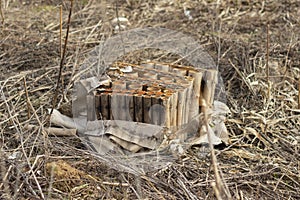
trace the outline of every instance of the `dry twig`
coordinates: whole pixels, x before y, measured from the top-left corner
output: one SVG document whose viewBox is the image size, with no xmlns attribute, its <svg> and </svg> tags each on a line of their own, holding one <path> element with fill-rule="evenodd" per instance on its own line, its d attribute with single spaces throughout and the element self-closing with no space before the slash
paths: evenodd
<svg viewBox="0 0 300 200">
<path fill-rule="evenodd" d="M 56 88 L 52 103 L 52 108 L 50 112 L 50 116 L 51 115 L 56 105 L 57 100 L 59 91 L 60 82 L 62 74 L 62 68 L 63 70 L 64 63 L 66 52 L 68 41 L 70 25 L 72 13 L 73 5 L 73 0 L 70 0 L 70 7 L 68 19 L 67 26 L 67 30 L 65 40 L 64 46 L 60 61 L 60 65 L 59 72 L 57 80 Z"/>
</svg>

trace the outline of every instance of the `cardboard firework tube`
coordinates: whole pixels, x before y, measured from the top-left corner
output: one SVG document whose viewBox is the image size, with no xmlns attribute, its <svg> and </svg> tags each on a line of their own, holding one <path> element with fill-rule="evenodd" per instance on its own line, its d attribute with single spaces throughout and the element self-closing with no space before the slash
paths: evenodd
<svg viewBox="0 0 300 200">
<path fill-rule="evenodd" d="M 205 72 L 205 80 L 201 82 L 203 83 L 203 84 L 201 88 L 202 90 L 202 98 L 206 101 L 207 105 L 207 106 L 211 107 L 213 103 L 214 97 L 215 89 L 217 82 L 217 71 L 215 70 L 208 70 L 206 71 Z"/>
<path fill-rule="evenodd" d="M 127 115 L 128 111 L 127 113 L 128 108 L 126 104 L 126 97 L 125 92 L 122 91 L 122 92 L 116 94 L 115 97 L 116 95 L 117 107 L 118 109 L 113 111 L 115 112 L 112 114 L 114 115 L 114 119 L 122 120 L 126 120 L 127 119 Z"/>
<path fill-rule="evenodd" d="M 162 103 L 162 99 L 160 99 L 159 95 L 155 94 L 154 94 L 152 95 L 151 96 L 151 108 L 150 112 L 151 120 L 151 124 L 159 125 L 163 125 L 163 121 L 162 121 L 161 117 L 163 110 L 161 108 L 163 107 Z"/>
<path fill-rule="evenodd" d="M 110 112 L 111 108 L 110 103 L 111 105 L 110 100 L 110 94 L 109 92 L 105 92 L 100 94 L 100 103 L 101 101 L 100 112 L 101 114 L 100 119 L 107 120 L 111 119 L 110 118 Z"/>
<path fill-rule="evenodd" d="M 151 123 L 150 109 L 151 107 L 151 96 L 147 94 L 148 95 L 143 95 L 143 122 L 146 123 Z"/>
<path fill-rule="evenodd" d="M 172 72 L 180 76 L 186 76 L 187 74 L 187 70 L 182 68 L 175 68 L 175 66 L 172 70 Z"/>
<path fill-rule="evenodd" d="M 141 77 L 143 77 L 149 79 L 157 80 L 158 78 L 158 77 L 157 73 L 153 72 L 149 72 L 143 71 L 143 73 L 141 73 Z"/>
<path fill-rule="evenodd" d="M 171 128 L 171 97 L 170 99 L 171 95 L 169 92 L 167 95 L 166 93 L 166 99 L 164 100 L 165 114 L 165 124 L 167 128 Z"/>
<path fill-rule="evenodd" d="M 120 94 L 120 92 L 126 90 L 126 84 L 125 80 L 114 80 L 112 84 L 112 91 L 110 105 L 111 106 L 110 113 L 110 119 L 119 120 L 124 120 L 124 111 L 123 106 L 124 102 L 124 96 Z"/>
<path fill-rule="evenodd" d="M 147 69 L 154 69 L 155 64 L 151 62 L 146 62 L 148 63 L 143 63 L 140 65 Z"/>
<path fill-rule="evenodd" d="M 100 94 L 96 94 L 95 97 L 95 104 L 96 118 L 101 120 L 102 119 L 101 110 L 101 101 Z"/>
<path fill-rule="evenodd" d="M 155 69 L 166 72 L 170 71 L 169 70 L 169 65 L 165 64 L 156 63 L 155 65 Z"/>
<path fill-rule="evenodd" d="M 135 78 L 139 77 L 138 72 L 134 70 L 135 71 L 129 72 L 124 73 L 124 74 L 126 77 Z"/>
<path fill-rule="evenodd" d="M 87 97 L 87 119 L 88 121 L 92 121 L 96 120 L 96 113 L 95 108 L 96 110 L 95 103 L 95 98 L 93 94 L 88 94 Z"/>
<path fill-rule="evenodd" d="M 174 113 L 173 105 L 174 107 L 173 102 L 174 104 L 173 99 L 173 92 L 169 91 L 167 94 L 169 95 L 169 124 L 168 128 L 171 128 L 173 119 L 174 114 L 173 111 Z"/>
<path fill-rule="evenodd" d="M 167 128 L 171 128 L 172 125 L 173 127 L 174 121 L 174 115 L 176 115 L 174 108 L 174 107 L 178 104 L 173 101 L 175 100 L 173 95 L 174 93 L 174 91 L 172 90 L 170 85 L 166 85 L 166 87 L 169 89 L 165 89 L 163 90 L 164 94 L 163 96 L 164 98 L 164 104 L 163 104 L 165 108 L 165 125 Z"/>
<path fill-rule="evenodd" d="M 97 118 L 98 120 L 102 120 L 103 119 L 102 114 L 102 110 L 101 97 L 101 93 L 99 93 L 95 95 L 95 103 Z"/>
<path fill-rule="evenodd" d="M 192 118 L 198 114 L 199 110 L 198 98 L 197 100 L 194 96 L 193 85 L 194 87 L 194 78 L 189 76 L 187 76 L 186 79 L 189 82 L 187 83 L 182 85 L 187 88 L 186 111 L 187 116 L 186 121 L 187 124 Z"/>
<path fill-rule="evenodd" d="M 110 97 L 109 101 L 110 100 L 109 104 L 110 102 L 110 108 L 109 112 L 110 120 L 117 120 L 118 118 L 117 112 L 118 108 L 118 103 L 117 94 L 118 93 L 114 92 L 108 97 Z"/>
<path fill-rule="evenodd" d="M 123 101 L 119 98 L 120 96 L 119 92 L 118 90 L 114 90 L 110 96 L 110 119 L 113 120 L 121 120 L 120 110 L 122 109 L 121 105 L 121 101 Z"/>
<path fill-rule="evenodd" d="M 182 123 L 184 124 L 188 122 L 189 113 L 190 95 L 191 92 L 190 91 L 192 88 L 192 82 L 189 80 L 179 80 L 178 79 L 177 84 L 183 88 L 182 97 L 182 101 L 183 103 L 182 108 L 183 106 L 182 115 Z"/>
<path fill-rule="evenodd" d="M 194 79 L 193 85 L 193 89 L 191 97 L 191 101 L 190 112 L 189 121 L 198 114 L 199 114 L 199 102 L 201 94 L 201 86 L 202 76 L 202 72 L 192 71 L 194 70 L 189 70 L 189 76 L 193 77 Z"/>
<path fill-rule="evenodd" d="M 134 121 L 135 117 L 134 102 L 133 94 L 129 91 L 127 92 L 126 92 L 125 96 L 127 109 L 125 110 L 127 110 L 127 114 L 126 119 L 128 121 Z"/>
<path fill-rule="evenodd" d="M 142 90 L 142 86 L 141 83 L 135 82 L 127 82 L 127 86 L 126 86 L 128 90 L 132 90 L 130 91 L 134 90 L 139 91 L 137 90 Z"/>
<path fill-rule="evenodd" d="M 187 89 L 188 90 L 187 93 L 187 112 L 186 110 L 187 114 L 186 123 L 187 123 L 197 114 L 195 110 L 199 109 L 199 106 L 194 106 L 195 103 L 192 101 L 195 101 L 195 99 L 193 99 L 193 81 L 192 81 L 190 85 Z M 196 101 L 197 103 L 199 102 L 197 101 Z M 193 78 L 191 79 L 193 80 Z"/>
<path fill-rule="evenodd" d="M 171 113 L 172 113 L 171 118 L 171 126 L 175 126 L 174 127 L 178 126 L 177 121 L 177 115 L 178 99 L 178 91 L 174 91 L 172 95 Z"/>
<path fill-rule="evenodd" d="M 126 88 L 126 82 L 123 80 L 115 80 L 114 82 L 113 80 L 112 86 L 112 90 L 125 90 Z"/>
<path fill-rule="evenodd" d="M 178 90 L 178 98 L 177 115 L 177 125 L 180 126 L 184 124 L 184 109 L 185 105 L 184 107 L 185 101 L 184 103 L 185 99 L 185 89 L 182 89 L 182 88 Z"/>
<path fill-rule="evenodd" d="M 212 80 L 212 92 L 210 102 L 211 106 L 213 104 L 215 92 L 216 86 L 218 82 L 218 72 L 217 70 L 213 70 L 213 75 L 211 79 L 209 80 Z"/>
<path fill-rule="evenodd" d="M 164 91 L 164 94 L 161 96 L 162 104 L 164 107 L 164 112 L 162 112 L 161 116 L 161 120 L 163 121 L 165 126 L 168 128 L 172 127 L 171 126 L 171 99 L 172 93 L 171 95 L 170 91 Z"/>
<path fill-rule="evenodd" d="M 140 92 L 136 94 L 134 94 L 133 98 L 134 102 L 134 106 L 135 116 L 134 121 L 139 122 L 143 122 L 143 96 L 144 92 Z"/>
<path fill-rule="evenodd" d="M 172 83 L 174 83 L 174 79 L 170 76 L 159 76 L 159 80 L 160 80 L 167 84 Z"/>
<path fill-rule="evenodd" d="M 161 92 L 161 88 L 157 85 L 154 84 L 152 85 L 148 87 L 147 86 L 147 91 L 150 92 Z"/>
<path fill-rule="evenodd" d="M 184 101 L 183 110 L 183 124 L 186 124 L 188 122 L 189 106 L 188 97 L 189 99 L 188 94 L 188 90 L 189 92 L 188 88 L 185 88 L 183 94 L 183 103 Z"/>
</svg>

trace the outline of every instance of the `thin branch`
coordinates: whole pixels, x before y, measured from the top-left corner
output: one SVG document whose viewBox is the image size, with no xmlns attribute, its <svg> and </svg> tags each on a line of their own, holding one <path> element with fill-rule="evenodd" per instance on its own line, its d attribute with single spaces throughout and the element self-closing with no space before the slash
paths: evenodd
<svg viewBox="0 0 300 200">
<path fill-rule="evenodd" d="M 0 0 L 0 13 L 2 24 L 4 24 L 4 16 L 2 8 L 2 0 Z"/>
<path fill-rule="evenodd" d="M 300 109 L 300 78 L 299 76 L 298 85 L 298 109 Z"/>
<path fill-rule="evenodd" d="M 270 40 L 269 29 L 270 25 L 269 27 L 269 23 L 268 21 L 267 28 L 267 37 L 266 52 L 266 62 L 267 74 L 268 90 L 268 101 L 270 98 L 270 82 L 269 75 L 270 77 L 269 61 L 269 50 L 270 44 L 269 46 L 270 41 L 268 40 Z"/>
<path fill-rule="evenodd" d="M 117 19 L 117 25 L 119 29 L 118 29 L 120 34 L 121 30 L 121 27 L 119 17 L 118 2 L 118 0 L 117 0 L 115 5 L 116 7 L 115 6 L 115 11 Z M 124 53 L 124 56 L 126 54 L 125 51 L 124 43 L 122 35 L 120 35 L 121 40 Z"/>
<path fill-rule="evenodd" d="M 68 19 L 67 28 L 66 36 L 63 50 L 61 58 L 60 66 L 59 71 L 57 82 L 56 89 L 52 103 L 52 108 L 50 112 L 50 116 L 52 114 L 54 109 L 56 105 L 58 95 L 59 91 L 59 85 L 61 78 L 62 74 L 62 70 L 65 58 L 66 51 L 67 47 L 69 32 L 71 19 L 73 4 L 73 0 L 70 0 L 71 3 L 69 13 Z"/>
<path fill-rule="evenodd" d="M 29 169 L 29 173 L 31 173 L 36 183 L 41 196 L 44 200 L 44 194 L 40 184 L 35 174 L 32 166 L 28 156 L 27 156 L 24 145 L 23 136 L 24 135 L 22 131 L 21 126 L 17 117 L 13 118 L 13 113 L 11 109 L 7 99 L 3 91 L 4 90 L 0 90 L 1 94 L 1 98 L 5 103 L 6 108 L 11 119 L 11 121 L 19 135 L 20 140 L 21 144 L 21 148 L 27 162 L 27 164 L 30 170 Z M 35 111 L 34 113 L 36 116 L 39 123 L 41 123 Z M 29 100 L 28 102 L 29 102 L 32 109 L 34 110 L 32 105 Z M 43 128 L 43 126 L 40 127 Z"/>
<path fill-rule="evenodd" d="M 62 47 L 62 5 L 60 5 L 60 32 L 59 45 L 60 55 L 60 59 L 62 59 L 62 50 L 63 52 Z"/>
<path fill-rule="evenodd" d="M 24 83 L 25 93 L 27 101 L 26 100 L 27 108 L 27 112 L 28 118 L 29 120 L 31 116 L 30 111 L 30 104 L 28 100 L 29 98 L 27 87 L 25 75 L 23 78 Z"/>
<path fill-rule="evenodd" d="M 216 155 L 214 149 L 214 147 L 212 143 L 212 136 L 210 130 L 209 132 L 208 115 L 208 109 L 207 102 L 205 102 L 204 106 L 203 104 L 204 123 L 206 128 L 209 145 L 209 146 L 211 153 L 211 160 L 215 178 L 215 182 L 212 186 L 215 192 L 215 195 L 218 200 L 222 200 L 225 195 L 227 198 L 228 199 L 232 199 L 229 190 L 228 192 L 224 186 L 224 183 L 223 183 L 219 173 L 219 169 L 218 168 Z"/>
</svg>

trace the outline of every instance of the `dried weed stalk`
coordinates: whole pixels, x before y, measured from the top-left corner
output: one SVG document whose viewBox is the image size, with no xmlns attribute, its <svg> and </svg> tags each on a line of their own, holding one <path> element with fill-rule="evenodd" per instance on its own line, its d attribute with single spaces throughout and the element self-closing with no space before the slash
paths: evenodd
<svg viewBox="0 0 300 200">
<path fill-rule="evenodd" d="M 64 45 L 62 53 L 60 56 L 60 65 L 59 70 L 56 87 L 55 94 L 54 93 L 52 108 L 49 114 L 50 115 L 52 114 L 54 109 L 55 109 L 57 101 L 59 90 L 62 73 L 62 71 L 64 64 L 67 47 L 69 34 L 71 20 L 73 5 L 73 0 L 70 0 L 70 6 L 68 19 L 67 26 L 67 30 Z M 60 34 L 61 32 L 61 25 L 60 27 Z M 60 20 L 60 25 L 62 24 Z M 61 46 L 60 47 L 61 49 Z"/>
</svg>

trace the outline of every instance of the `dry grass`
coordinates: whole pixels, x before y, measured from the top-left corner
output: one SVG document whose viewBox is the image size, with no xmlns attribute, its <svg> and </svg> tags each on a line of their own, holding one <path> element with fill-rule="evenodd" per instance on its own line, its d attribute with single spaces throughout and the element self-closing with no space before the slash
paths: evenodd
<svg viewBox="0 0 300 200">
<path fill-rule="evenodd" d="M 226 124 L 231 135 L 231 142 L 229 146 L 215 149 L 222 181 L 226 183 L 233 199 L 299 199 L 300 179 L 299 169 L 300 163 L 300 113 L 298 102 L 300 71 L 300 45 L 299 41 L 300 25 L 300 2 L 292 0 L 281 3 L 277 1 L 200 1 L 130 1 L 119 1 L 118 15 L 127 17 L 131 25 L 127 28 L 154 26 L 179 30 L 196 38 L 218 63 L 226 88 L 228 104 L 232 112 Z M 62 1 L 38 1 L 34 3 L 22 4 L 17 1 L 2 0 L 4 23 L 0 22 L 0 86 L 1 90 L 0 109 L 0 159 L 0 199 L 39 199 L 43 198 L 64 199 L 94 199 L 98 198 L 133 199 L 141 198 L 156 199 L 214 199 L 216 195 L 212 186 L 215 180 L 209 157 L 202 157 L 197 146 L 190 149 L 187 154 L 165 168 L 137 177 L 129 173 L 116 171 L 93 157 L 85 148 L 77 137 L 60 138 L 48 136 L 43 130 L 43 126 L 47 126 L 47 109 L 51 107 L 59 66 L 60 49 L 59 44 L 59 6 Z M 77 1 L 74 6 L 67 53 L 62 82 L 64 87 L 59 98 L 59 109 L 66 114 L 70 114 L 71 102 L 71 87 L 76 76 L 77 70 L 89 51 L 99 43 L 115 33 L 111 21 L 116 15 L 114 2 L 98 3 L 94 1 Z M 63 33 L 65 33 L 68 2 L 63 3 L 64 15 Z M 39 129 L 29 131 L 24 128 L 28 123 L 39 125 Z M 267 24 L 269 24 L 269 52 L 267 65 Z M 184 14 L 184 9 L 190 10 L 193 19 L 189 20 Z"/>
</svg>

